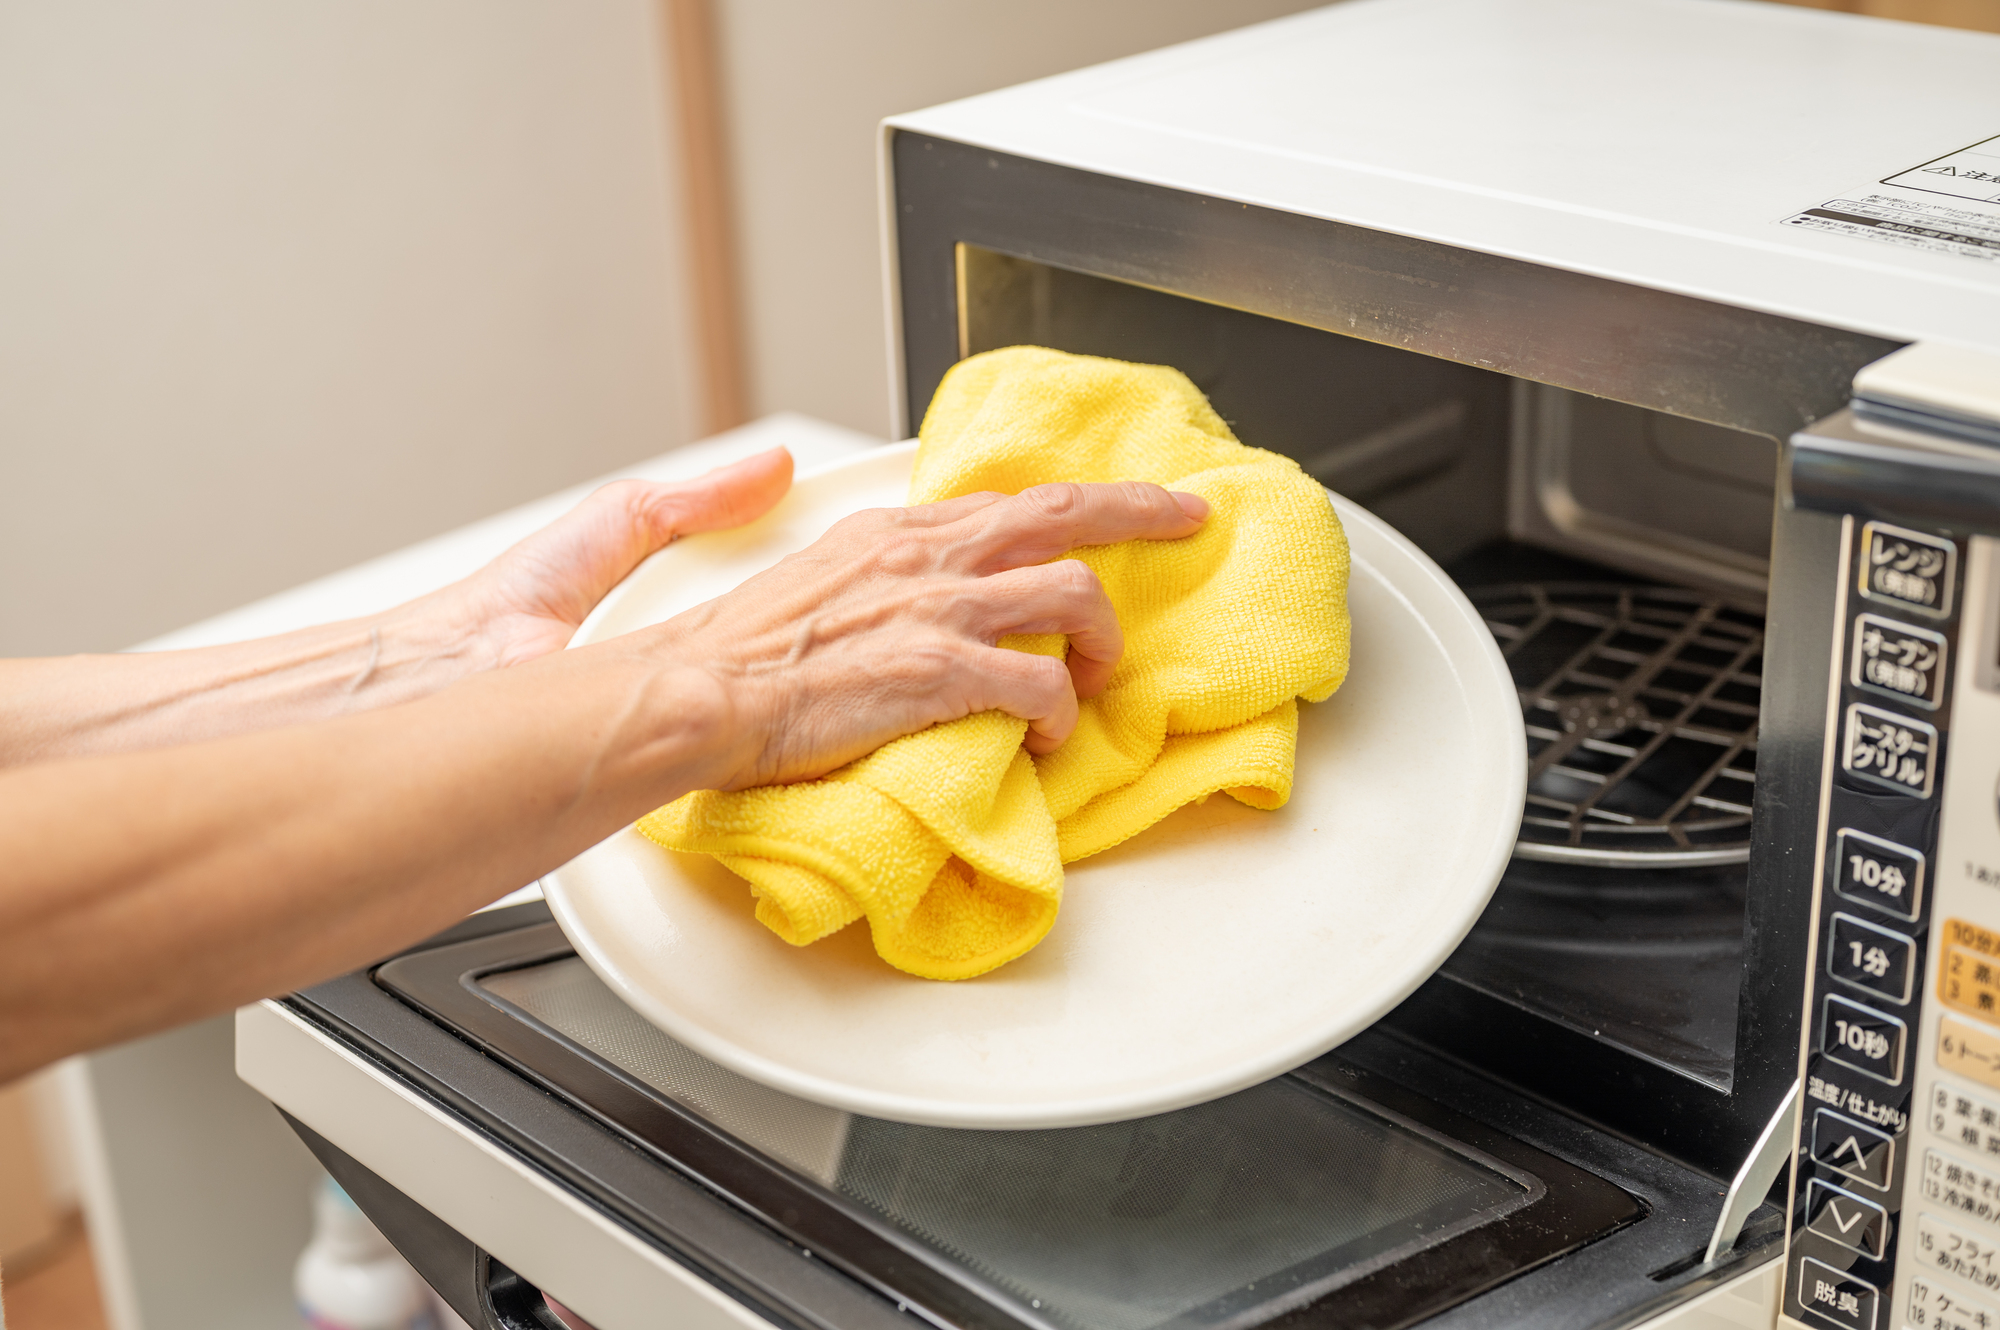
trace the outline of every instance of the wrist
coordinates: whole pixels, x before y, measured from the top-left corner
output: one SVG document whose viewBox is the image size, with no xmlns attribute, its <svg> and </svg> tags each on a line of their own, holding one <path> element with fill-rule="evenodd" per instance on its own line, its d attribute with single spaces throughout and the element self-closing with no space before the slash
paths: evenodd
<svg viewBox="0 0 2000 1330">
<path fill-rule="evenodd" d="M 595 765 L 611 783 L 629 782 L 644 789 L 645 812 L 693 790 L 735 788 L 755 763 L 757 726 L 742 689 L 675 649 L 663 628 L 632 633 L 564 656 L 581 668 L 617 676 L 614 683 L 601 678 L 580 684 L 579 691 L 605 699 L 607 719 Z"/>
<path fill-rule="evenodd" d="M 493 668 L 497 662 L 492 648 L 452 598 L 447 589 L 352 623 L 350 627 L 358 636 L 339 656 L 335 684 L 362 710 L 426 697 L 468 676 Z"/>
</svg>

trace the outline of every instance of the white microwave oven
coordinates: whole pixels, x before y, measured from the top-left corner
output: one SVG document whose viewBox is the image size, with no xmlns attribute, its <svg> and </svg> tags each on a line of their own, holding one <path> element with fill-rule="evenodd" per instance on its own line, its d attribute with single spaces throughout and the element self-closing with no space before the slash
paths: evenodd
<svg viewBox="0 0 2000 1330">
<path fill-rule="evenodd" d="M 589 974 L 538 905 L 486 915 L 386 963 L 242 1014 L 238 1065 L 469 1322 L 551 1326 L 543 1290 L 605 1329 L 657 1323 L 1067 1330 L 1800 1324 L 1828 1330 L 2000 1325 L 2000 76 L 2000 38 L 1720 0 L 1353 0 L 1332 8 L 890 120 L 882 131 L 885 243 L 898 419 L 914 424 L 946 368 L 971 353 L 1021 342 L 1178 366 L 1249 443 L 1280 451 L 1403 530 L 1464 586 L 1499 638 L 1521 690 L 1531 777 L 1516 854 L 1486 914 L 1439 974 L 1365 1035 L 1264 1086 L 1154 1119 L 1049 1132 L 968 1132 L 852 1118 L 737 1081 L 644 1024 Z M 421 1157 L 481 1160 L 488 1183 L 424 1166 Z"/>
</svg>

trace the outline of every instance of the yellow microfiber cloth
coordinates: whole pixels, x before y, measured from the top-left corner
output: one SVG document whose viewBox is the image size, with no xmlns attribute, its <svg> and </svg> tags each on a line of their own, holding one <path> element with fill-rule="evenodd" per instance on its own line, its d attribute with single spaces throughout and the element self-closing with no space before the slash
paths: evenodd
<svg viewBox="0 0 2000 1330">
<path fill-rule="evenodd" d="M 1023 747 L 1026 722 L 992 711 L 905 736 L 819 780 L 732 793 L 696 792 L 641 819 L 639 831 L 669 849 L 709 853 L 751 883 L 758 919 L 789 942 L 805 946 L 865 916 L 878 954 L 896 967 L 930 979 L 968 979 L 1024 954 L 1046 934 L 1060 906 L 1064 865 L 1119 844 L 1182 806 L 1222 790 L 1253 808 L 1277 809 L 1290 797 L 1300 699 L 1323 701 L 1346 677 L 1349 642 L 1347 541 L 1322 489 L 1287 458 L 1240 444 L 1190 380 L 1175 370 L 1019 346 L 968 358 L 946 374 L 924 419 L 909 494 L 913 506 L 979 491 L 1013 493 L 1046 482 L 1146 480 L 1206 498 L 1213 510 L 1200 532 L 1179 541 L 1137 541 L 1073 551 L 1103 582 L 1125 635 L 1126 651 L 1102 694 L 1082 702 L 1078 728 L 1055 753 L 1035 759 Z M 1051 655 L 1066 649 L 1062 637 L 1017 638 L 1002 644 Z"/>
</svg>

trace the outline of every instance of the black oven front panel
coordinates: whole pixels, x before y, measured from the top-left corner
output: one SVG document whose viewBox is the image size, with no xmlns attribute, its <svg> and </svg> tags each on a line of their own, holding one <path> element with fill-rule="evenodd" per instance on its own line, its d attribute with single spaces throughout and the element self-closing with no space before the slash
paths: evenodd
<svg viewBox="0 0 2000 1330">
<path fill-rule="evenodd" d="M 1825 792 L 1812 976 L 1807 991 L 1803 1094 L 1790 1211 L 1784 1310 L 1791 1318 L 1827 1330 L 1888 1330 L 1902 1321 L 1893 1302 L 1897 1254 L 1909 1240 L 1902 1232 L 1902 1201 L 1910 1168 L 1924 998 L 1944 781 L 1967 543 L 1938 528 L 1848 516 L 1835 670 L 1829 698 L 1830 780 Z"/>
</svg>

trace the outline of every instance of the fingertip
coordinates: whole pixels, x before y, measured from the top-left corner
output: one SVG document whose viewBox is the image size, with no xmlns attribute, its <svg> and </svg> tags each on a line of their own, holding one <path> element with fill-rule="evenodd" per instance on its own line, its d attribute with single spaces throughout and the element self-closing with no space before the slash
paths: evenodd
<svg viewBox="0 0 2000 1330">
<path fill-rule="evenodd" d="M 1073 645 L 1066 663 L 1071 677 L 1073 693 L 1080 700 L 1098 696 L 1107 688 L 1117 660 L 1102 660 L 1085 655 L 1075 650 Z"/>
<path fill-rule="evenodd" d="M 661 510 L 660 519 L 670 536 L 740 526 L 763 515 L 790 491 L 794 459 L 782 445 L 714 469 L 695 480 L 668 490 L 675 502 Z"/>
<path fill-rule="evenodd" d="M 782 445 L 777 445 L 761 453 L 754 455 L 752 460 L 759 461 L 769 459 L 778 465 L 788 480 L 794 474 L 796 463 L 788 448 Z"/>
<path fill-rule="evenodd" d="M 1196 522 L 1204 522 L 1211 513 L 1211 505 L 1200 496 L 1192 493 L 1176 491 L 1169 492 L 1185 515 Z"/>
<path fill-rule="evenodd" d="M 780 445 L 752 455 L 735 463 L 716 468 L 703 478 L 753 478 L 753 483 L 762 484 L 780 483 L 788 490 L 794 470 L 794 460 L 788 449 Z"/>
</svg>

